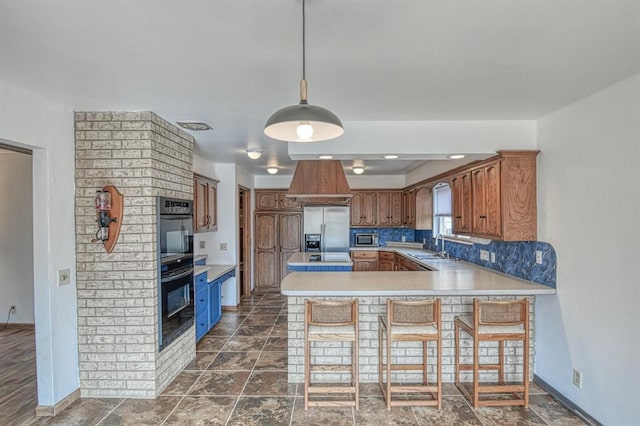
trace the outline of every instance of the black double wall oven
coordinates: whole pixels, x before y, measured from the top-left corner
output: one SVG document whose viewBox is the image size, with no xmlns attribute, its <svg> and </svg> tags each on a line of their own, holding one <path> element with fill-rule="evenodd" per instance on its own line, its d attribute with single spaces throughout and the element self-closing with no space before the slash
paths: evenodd
<svg viewBox="0 0 640 426">
<path fill-rule="evenodd" d="M 193 325 L 194 319 L 194 277 L 193 254 L 193 202 L 189 200 L 184 200 L 162 197 L 157 197 L 158 253 L 160 268 L 158 293 L 159 297 L 159 351 L 163 349 Z"/>
</svg>

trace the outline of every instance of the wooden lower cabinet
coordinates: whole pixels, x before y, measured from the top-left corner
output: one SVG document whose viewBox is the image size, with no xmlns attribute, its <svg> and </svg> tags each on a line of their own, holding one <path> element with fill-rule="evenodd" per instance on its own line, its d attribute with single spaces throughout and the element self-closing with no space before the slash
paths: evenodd
<svg viewBox="0 0 640 426">
<path fill-rule="evenodd" d="M 378 270 L 381 271 L 395 271 L 395 254 L 391 252 L 386 252 L 380 251 L 378 257 L 379 261 Z"/>
<path fill-rule="evenodd" d="M 351 253 L 353 264 L 353 272 L 362 271 L 378 271 L 378 251 L 353 250 Z"/>
<path fill-rule="evenodd" d="M 282 279 L 288 274 L 286 262 L 292 254 L 301 251 L 302 217 L 302 213 L 296 212 L 260 212 L 255 214 L 255 281 L 256 289 L 269 290 L 278 290 Z"/>
</svg>

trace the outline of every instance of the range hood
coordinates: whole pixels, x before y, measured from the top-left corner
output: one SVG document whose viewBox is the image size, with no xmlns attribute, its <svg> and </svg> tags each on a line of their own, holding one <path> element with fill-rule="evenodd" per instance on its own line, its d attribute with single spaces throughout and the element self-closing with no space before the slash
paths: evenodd
<svg viewBox="0 0 640 426">
<path fill-rule="evenodd" d="M 338 160 L 300 160 L 297 163 L 293 178 L 286 196 L 300 202 L 307 203 L 330 204 L 346 204 L 352 196 L 341 162 Z"/>
</svg>

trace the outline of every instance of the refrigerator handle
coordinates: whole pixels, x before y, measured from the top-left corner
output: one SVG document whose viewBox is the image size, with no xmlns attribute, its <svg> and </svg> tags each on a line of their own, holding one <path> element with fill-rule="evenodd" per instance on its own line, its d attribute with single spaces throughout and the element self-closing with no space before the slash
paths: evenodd
<svg viewBox="0 0 640 426">
<path fill-rule="evenodd" d="M 325 228 L 326 226 L 323 222 L 321 225 L 321 252 L 324 252 L 325 250 L 326 243 L 325 240 Z"/>
</svg>

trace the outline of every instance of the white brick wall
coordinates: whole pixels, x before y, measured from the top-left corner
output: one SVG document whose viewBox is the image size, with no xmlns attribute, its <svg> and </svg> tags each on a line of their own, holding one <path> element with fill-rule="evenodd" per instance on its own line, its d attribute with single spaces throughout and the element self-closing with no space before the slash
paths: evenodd
<svg viewBox="0 0 640 426">
<path fill-rule="evenodd" d="M 156 237 L 156 196 L 193 199 L 192 163 L 193 137 L 150 112 L 77 112 L 75 116 L 76 160 L 76 228 L 78 323 L 78 341 L 81 397 L 130 397 L 155 398 L 195 355 L 195 339 L 193 328 L 158 354 L 158 307 Z M 108 184 L 115 185 L 124 196 L 124 217 L 118 242 L 112 254 L 107 254 L 100 243 L 90 243 L 96 231 L 96 215 L 93 205 L 94 192 Z"/>
<path fill-rule="evenodd" d="M 386 314 L 386 297 L 359 297 L 359 355 L 360 383 L 378 382 L 378 316 Z M 288 364 L 288 380 L 293 383 L 304 382 L 304 297 L 288 297 L 288 339 L 289 343 Z M 454 329 L 453 322 L 456 315 L 472 312 L 473 297 L 441 297 L 443 338 L 442 343 L 442 382 L 454 382 Z M 350 363 L 351 345 L 347 343 L 334 342 L 314 343 L 311 349 L 312 363 Z M 506 342 L 505 347 L 506 361 L 505 371 L 507 381 L 521 380 L 523 351 L 521 342 Z M 400 364 L 421 363 L 422 351 L 420 342 L 394 342 L 391 362 Z M 497 343 L 482 342 L 480 346 L 480 363 L 496 363 L 498 358 L 498 348 Z M 535 352 L 534 315 L 535 297 L 530 297 L 530 381 L 533 377 Z M 349 373 L 313 373 L 311 381 L 324 382 L 347 382 L 351 379 Z M 429 343 L 428 356 L 428 373 L 430 381 L 435 381 L 436 361 L 436 350 L 435 343 Z M 472 347 L 470 338 L 466 337 L 461 339 L 461 363 L 471 363 Z M 421 374 L 409 372 L 393 372 L 392 381 L 418 382 L 422 379 Z M 497 381 L 497 373 L 493 372 L 480 373 L 480 381 Z M 513 300 L 517 297 L 502 296 L 500 297 L 477 297 L 481 300 Z M 331 297 L 313 297 L 317 300 L 339 300 L 345 298 Z M 463 381 L 471 381 L 470 373 L 463 373 L 461 377 Z M 397 300 L 414 300 L 420 298 L 410 297 L 393 297 Z"/>
</svg>

